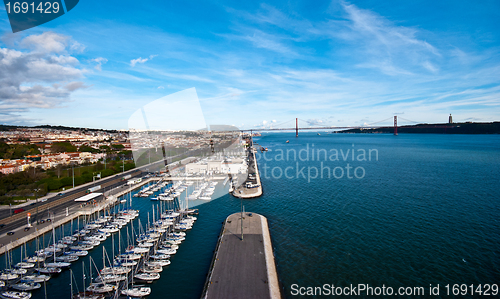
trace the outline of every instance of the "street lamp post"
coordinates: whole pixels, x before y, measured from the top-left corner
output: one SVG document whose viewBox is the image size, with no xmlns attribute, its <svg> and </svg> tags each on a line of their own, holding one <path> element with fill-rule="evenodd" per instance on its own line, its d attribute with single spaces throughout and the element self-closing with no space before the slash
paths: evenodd
<svg viewBox="0 0 500 299">
<path fill-rule="evenodd" d="M 39 223 L 38 216 L 38 199 L 37 195 L 40 189 L 38 188 L 34 189 L 35 192 L 36 202 L 37 207 L 36 214 L 35 219 L 36 217 L 37 224 Z"/>
<path fill-rule="evenodd" d="M 101 176 L 101 173 L 96 174 L 98 175 L 93 176 L 93 183 L 95 186 L 95 178 L 99 178 L 100 180 Z"/>
<path fill-rule="evenodd" d="M 75 184 L 74 171 L 74 165 L 72 162 L 72 178 L 73 188 L 75 188 Z"/>
<path fill-rule="evenodd" d="M 106 171 L 106 157 L 107 155 L 105 151 L 104 156 L 105 169 Z"/>
</svg>

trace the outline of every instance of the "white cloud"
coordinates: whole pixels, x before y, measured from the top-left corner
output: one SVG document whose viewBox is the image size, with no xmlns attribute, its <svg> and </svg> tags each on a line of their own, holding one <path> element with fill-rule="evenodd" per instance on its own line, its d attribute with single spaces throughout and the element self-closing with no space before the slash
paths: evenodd
<svg viewBox="0 0 500 299">
<path fill-rule="evenodd" d="M 85 46 L 75 41 L 74 40 L 71 44 L 70 48 L 72 51 L 79 52 L 83 52 L 85 50 Z"/>
<path fill-rule="evenodd" d="M 106 62 L 108 61 L 107 59 L 102 57 L 97 57 L 99 58 L 95 58 L 90 60 L 91 62 L 95 62 L 96 64 L 96 66 L 94 68 L 99 71 L 102 71 L 102 64 L 108 63 Z"/>
<path fill-rule="evenodd" d="M 42 52 L 47 53 L 52 52 L 59 53 L 65 50 L 68 44 L 70 38 L 67 36 L 59 34 L 49 31 L 48 31 L 38 35 L 31 35 L 23 39 L 20 44 L 22 47 L 31 49 L 38 52 Z"/>
<path fill-rule="evenodd" d="M 30 49 L 26 51 L 4 48 L 0 48 L 0 105 L 2 109 L 2 118 L 9 119 L 14 119 L 17 114 L 34 107 L 39 108 L 53 108 L 70 99 L 71 93 L 79 89 L 88 87 L 80 81 L 83 77 L 83 70 L 78 68 L 79 62 L 77 58 L 67 54 L 58 55 L 66 52 L 70 37 L 48 32 L 38 35 L 31 35 L 20 41 L 19 46 Z"/>
<path fill-rule="evenodd" d="M 130 64 L 133 68 L 137 63 L 142 63 L 140 64 L 147 62 L 147 61 L 152 59 L 157 56 L 159 55 L 151 55 L 147 58 L 144 58 L 140 57 L 136 59 L 132 59 L 130 62 Z"/>
</svg>

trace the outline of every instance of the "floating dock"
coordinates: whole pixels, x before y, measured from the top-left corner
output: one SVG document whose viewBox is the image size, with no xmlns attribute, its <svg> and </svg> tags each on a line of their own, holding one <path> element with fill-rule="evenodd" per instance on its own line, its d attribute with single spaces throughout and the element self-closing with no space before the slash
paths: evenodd
<svg viewBox="0 0 500 299">
<path fill-rule="evenodd" d="M 229 216 L 225 221 L 222 229 L 202 295 L 202 299 L 247 298 L 269 298 L 274 299 L 283 298 L 279 284 L 267 219 L 260 214 L 248 213 L 236 213 Z"/>
</svg>

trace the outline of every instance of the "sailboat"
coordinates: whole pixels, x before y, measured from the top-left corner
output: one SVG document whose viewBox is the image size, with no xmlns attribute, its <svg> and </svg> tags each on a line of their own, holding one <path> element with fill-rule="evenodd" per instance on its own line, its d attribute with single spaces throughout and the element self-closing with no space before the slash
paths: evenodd
<svg viewBox="0 0 500 299">
<path fill-rule="evenodd" d="M 138 286 L 134 287 L 132 279 L 132 286 L 130 289 L 128 285 L 129 280 L 127 276 L 125 289 L 121 290 L 121 294 L 127 296 L 127 297 L 138 298 L 150 295 L 151 292 L 151 288 L 142 286 Z"/>
<path fill-rule="evenodd" d="M 41 284 L 40 283 L 32 282 L 22 282 L 12 285 L 12 288 L 19 291 L 30 291 L 35 290 L 41 288 Z"/>
<path fill-rule="evenodd" d="M 51 277 L 48 275 L 33 274 L 31 275 L 25 276 L 23 277 L 23 281 L 31 282 L 35 282 L 39 283 L 48 281 Z"/>
<path fill-rule="evenodd" d="M 36 268 L 35 270 L 39 272 L 39 273 L 53 275 L 58 274 L 62 272 L 62 269 L 55 267 L 46 267 L 42 268 Z"/>
<path fill-rule="evenodd" d="M 92 283 L 86 290 L 90 292 L 95 293 L 101 294 L 110 293 L 115 291 L 115 286 L 106 284 L 107 283 Z"/>
<path fill-rule="evenodd" d="M 141 272 L 146 273 L 161 273 L 163 270 L 162 265 L 158 264 L 144 263 L 146 264 L 141 271 Z"/>
<path fill-rule="evenodd" d="M 152 283 L 154 280 L 158 280 L 160 278 L 160 274 L 158 273 L 137 273 L 139 274 L 135 274 L 134 277 L 135 279 L 143 281 L 148 283 Z"/>
<path fill-rule="evenodd" d="M 101 282 L 95 283 L 91 282 L 90 286 L 86 289 L 87 291 L 99 294 L 103 294 L 110 293 L 115 291 L 115 286 L 106 284 L 107 283 L 103 281 L 101 276 L 99 272 L 98 273 L 99 277 L 101 277 Z M 92 266 L 93 260 L 92 262 L 92 257 L 90 257 L 90 279 L 92 282 Z"/>
<path fill-rule="evenodd" d="M 157 260 L 146 262 L 145 261 L 145 265 L 153 267 L 162 267 L 170 265 L 171 261 L 167 259 L 162 259 L 164 260 Z"/>
<path fill-rule="evenodd" d="M 17 263 L 15 266 L 16 268 L 29 269 L 33 268 L 35 265 L 34 263 L 26 262 L 24 262 L 21 260 L 21 262 Z M 22 259 L 23 255 L 23 246 L 21 246 L 21 259 Z M 26 254 L 26 243 L 24 244 L 25 250 L 25 256 Z"/>
<path fill-rule="evenodd" d="M 55 232 L 54 226 L 52 224 L 53 238 L 53 247 L 51 248 L 54 248 L 53 253 L 54 262 L 48 263 L 45 264 L 46 268 L 61 268 L 59 269 L 65 268 L 69 268 L 71 265 L 71 263 L 67 262 L 58 262 L 56 256 L 56 250 Z"/>
<path fill-rule="evenodd" d="M 134 287 L 122 290 L 121 293 L 123 295 L 134 298 L 138 298 L 147 296 L 151 294 L 151 287 L 137 286 L 135 287 Z"/>
<path fill-rule="evenodd" d="M 4 272 L 0 274 L 0 280 L 5 281 L 13 280 L 18 278 L 19 276 L 19 275 L 8 272 Z"/>
<path fill-rule="evenodd" d="M 13 274 L 22 275 L 26 274 L 27 273 L 27 269 L 21 268 L 11 268 L 13 269 L 5 270 Z"/>
<path fill-rule="evenodd" d="M 0 298 L 5 299 L 27 299 L 31 298 L 32 294 L 28 292 L 9 291 L 5 291 L 5 292 L 0 293 Z"/>
<path fill-rule="evenodd" d="M 73 291 L 71 289 L 72 297 L 74 299 L 105 299 L 105 297 L 104 295 L 91 292 L 87 291 L 81 292 L 78 293 L 73 295 Z M 84 262 L 82 262 L 83 282 L 83 286 L 85 286 L 85 267 Z"/>
</svg>

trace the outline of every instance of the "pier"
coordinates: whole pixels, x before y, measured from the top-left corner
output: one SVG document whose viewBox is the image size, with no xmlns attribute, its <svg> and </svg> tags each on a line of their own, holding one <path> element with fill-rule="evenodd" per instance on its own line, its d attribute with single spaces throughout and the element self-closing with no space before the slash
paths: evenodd
<svg viewBox="0 0 500 299">
<path fill-rule="evenodd" d="M 282 298 L 273 252 L 267 219 L 260 214 L 248 213 L 236 213 L 228 216 L 223 225 L 202 296 L 203 299 L 227 298 L 269 298 L 273 299 Z"/>
<path fill-rule="evenodd" d="M 255 155 L 256 149 L 251 145 L 248 150 L 249 151 L 248 158 L 248 176 L 243 184 L 234 190 L 232 193 L 233 196 L 245 199 L 260 197 L 263 193 L 262 188 L 258 166 Z"/>
</svg>

